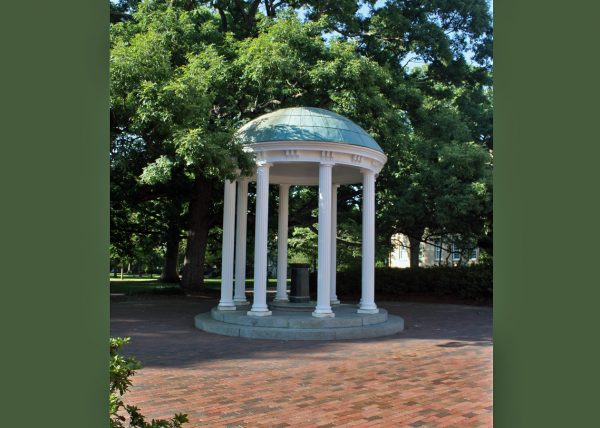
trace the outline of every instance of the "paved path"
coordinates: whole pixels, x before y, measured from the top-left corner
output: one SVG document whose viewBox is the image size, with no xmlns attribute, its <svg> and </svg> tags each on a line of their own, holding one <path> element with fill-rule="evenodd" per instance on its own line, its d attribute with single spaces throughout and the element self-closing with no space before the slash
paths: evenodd
<svg viewBox="0 0 600 428">
<path fill-rule="evenodd" d="M 282 427 L 492 427 L 492 308 L 418 303 L 378 302 L 381 306 L 405 319 L 405 332 L 385 338 L 338 342 L 253 340 L 212 335 L 193 328 L 193 316 L 216 305 L 216 300 L 197 298 L 165 298 L 158 300 L 140 300 L 111 303 L 111 336 L 130 336 L 132 341 L 125 351 L 136 356 L 144 366 L 133 378 L 133 386 L 125 402 L 137 405 L 147 417 L 168 417 L 177 412 L 187 413 L 191 423 L 185 427 L 213 426 Z"/>
</svg>

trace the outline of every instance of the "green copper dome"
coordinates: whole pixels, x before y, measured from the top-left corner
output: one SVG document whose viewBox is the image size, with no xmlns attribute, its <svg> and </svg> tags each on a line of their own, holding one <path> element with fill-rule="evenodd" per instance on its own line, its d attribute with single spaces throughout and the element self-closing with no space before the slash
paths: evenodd
<svg viewBox="0 0 600 428">
<path fill-rule="evenodd" d="M 366 131 L 348 119 L 338 114 L 324 109 L 308 107 L 298 107 L 281 109 L 261 116 L 249 122 L 237 131 L 236 136 L 245 144 L 281 141 L 312 141 L 342 143 L 369 148 L 383 153 L 382 149 Z"/>
</svg>

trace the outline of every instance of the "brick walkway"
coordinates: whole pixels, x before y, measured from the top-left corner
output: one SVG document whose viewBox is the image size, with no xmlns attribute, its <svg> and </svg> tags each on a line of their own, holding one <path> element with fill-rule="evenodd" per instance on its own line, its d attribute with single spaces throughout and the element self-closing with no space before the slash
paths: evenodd
<svg viewBox="0 0 600 428">
<path fill-rule="evenodd" d="M 418 303 L 380 302 L 380 306 L 405 318 L 405 331 L 392 337 L 355 341 L 320 342 L 291 342 L 241 339 L 208 334 L 194 328 L 192 317 L 216 305 L 216 300 L 197 298 L 165 298 L 158 300 L 123 301 L 111 304 L 111 336 L 130 336 L 132 341 L 125 351 L 136 356 L 145 367 L 133 377 L 133 386 L 125 402 L 137 405 L 147 417 L 169 417 L 176 412 L 187 413 L 191 423 L 184 426 L 306 427 L 354 426 L 362 427 L 492 427 L 492 308 Z"/>
</svg>

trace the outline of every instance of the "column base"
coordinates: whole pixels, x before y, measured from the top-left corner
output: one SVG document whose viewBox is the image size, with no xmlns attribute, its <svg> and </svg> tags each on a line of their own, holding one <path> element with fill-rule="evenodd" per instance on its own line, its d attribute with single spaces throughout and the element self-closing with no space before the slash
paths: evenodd
<svg viewBox="0 0 600 428">
<path fill-rule="evenodd" d="M 330 304 L 333 305 L 337 305 L 341 304 L 340 300 L 336 298 L 335 300 L 330 300 Z"/>
<path fill-rule="evenodd" d="M 234 304 L 237 306 L 250 305 L 250 302 L 247 300 L 235 300 L 234 298 Z"/>
<path fill-rule="evenodd" d="M 315 310 L 312 314 L 313 317 L 322 318 L 331 318 L 335 317 L 335 314 L 332 312 L 317 312 L 317 310 Z"/>
<path fill-rule="evenodd" d="M 289 301 L 288 297 L 282 298 L 275 297 L 273 300 L 275 302 L 289 302 Z"/>
<path fill-rule="evenodd" d="M 362 314 L 374 314 L 379 313 L 379 309 L 377 308 L 373 308 L 367 309 L 359 308 L 357 311 L 357 313 Z"/>
<path fill-rule="evenodd" d="M 272 311 L 268 310 L 254 311 L 256 310 L 251 310 L 247 312 L 248 317 L 249 316 L 255 316 L 259 317 L 266 316 L 270 316 L 272 315 Z"/>
<path fill-rule="evenodd" d="M 234 311 L 236 310 L 236 306 L 232 303 L 221 304 L 221 302 L 217 307 L 218 310 L 225 311 Z"/>
</svg>

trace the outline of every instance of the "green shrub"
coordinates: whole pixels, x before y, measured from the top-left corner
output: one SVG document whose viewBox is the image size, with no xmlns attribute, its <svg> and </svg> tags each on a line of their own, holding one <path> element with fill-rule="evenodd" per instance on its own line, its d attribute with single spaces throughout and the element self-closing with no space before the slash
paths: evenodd
<svg viewBox="0 0 600 428">
<path fill-rule="evenodd" d="M 375 293 L 380 295 L 401 297 L 413 295 L 451 298 L 476 302 L 491 302 L 493 297 L 492 274 L 492 266 L 487 264 L 461 267 L 425 267 L 401 269 L 397 268 L 375 268 Z M 361 289 L 361 273 L 360 269 L 337 272 L 336 288 L 338 295 L 360 295 Z M 310 274 L 311 289 L 316 290 L 317 284 L 317 272 Z"/>
<path fill-rule="evenodd" d="M 121 347 L 129 342 L 129 338 L 110 338 L 110 345 L 110 428 L 125 428 L 126 417 L 119 413 L 123 408 L 129 417 L 129 428 L 180 428 L 184 422 L 188 422 L 187 415 L 183 414 L 177 414 L 169 420 L 155 419 L 148 423 L 137 407 L 124 404 L 122 397 L 131 385 L 131 377 L 135 374 L 135 370 L 140 369 L 142 365 L 133 357 L 126 357 L 119 354 Z"/>
</svg>

